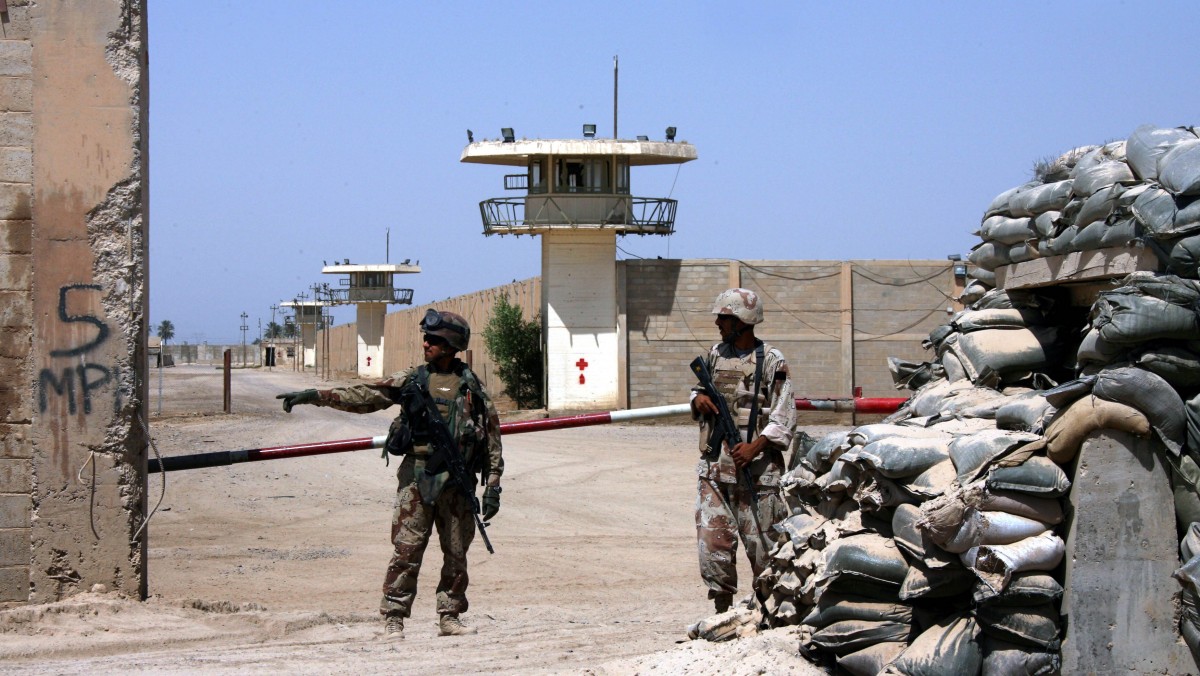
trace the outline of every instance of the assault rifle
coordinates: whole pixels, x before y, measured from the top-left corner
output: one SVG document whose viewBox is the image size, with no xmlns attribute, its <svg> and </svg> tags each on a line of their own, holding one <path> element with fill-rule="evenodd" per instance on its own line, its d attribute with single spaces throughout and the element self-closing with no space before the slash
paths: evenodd
<svg viewBox="0 0 1200 676">
<path fill-rule="evenodd" d="M 717 389 L 710 374 L 706 363 L 702 357 L 697 357 L 691 362 L 690 367 L 697 377 L 704 392 L 718 409 L 718 416 L 713 422 L 713 431 L 708 444 L 719 450 L 721 443 L 726 444 L 731 452 L 736 445 L 742 442 L 741 436 L 725 398 Z M 755 492 L 753 479 L 748 467 L 742 466 L 740 477 L 745 481 L 753 502 L 757 504 L 757 496 Z"/>
<path fill-rule="evenodd" d="M 426 387 L 410 384 L 401 391 L 405 410 L 414 429 L 427 429 L 428 441 L 432 451 L 425 464 L 425 477 L 431 477 L 445 471 L 449 472 L 451 482 L 470 504 L 472 514 L 488 553 L 493 554 L 494 550 L 486 532 L 486 526 L 480 517 L 481 506 L 474 489 L 474 477 L 466 468 L 461 450 Z M 426 499 L 424 490 L 421 499 Z"/>
</svg>

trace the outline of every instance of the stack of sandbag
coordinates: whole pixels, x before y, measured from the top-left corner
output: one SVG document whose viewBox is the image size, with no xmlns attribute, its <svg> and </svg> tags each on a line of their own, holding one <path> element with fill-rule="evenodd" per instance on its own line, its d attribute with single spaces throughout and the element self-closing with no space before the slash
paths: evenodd
<svg viewBox="0 0 1200 676">
<path fill-rule="evenodd" d="M 998 429 L 995 413 L 1002 403 L 1030 399 L 1027 392 L 1008 396 L 994 390 L 940 380 L 927 383 L 918 395 L 921 401 L 902 422 L 872 424 L 824 437 L 797 451 L 800 456 L 780 487 L 792 513 L 775 528 L 785 539 L 773 552 L 771 567 L 756 581 L 765 601 L 763 619 L 770 626 L 801 625 L 801 651 L 817 659 L 828 658 L 850 674 L 977 673 L 1019 673 L 1017 665 L 1039 664 L 1048 669 L 1058 665 L 1058 606 L 1062 586 L 1050 574 L 1062 558 L 1063 541 L 1055 531 L 1064 518 L 1059 499 L 1071 485 L 1064 472 L 1041 453 L 1013 459 L 1016 452 L 1042 437 L 1029 431 Z"/>
<path fill-rule="evenodd" d="M 1045 257 L 1143 242 L 1157 252 L 1176 274 L 1195 276 L 1200 262 L 1200 140 L 1192 128 L 1159 128 L 1147 124 L 1135 130 L 1128 139 L 1103 145 L 1077 148 L 1038 168 L 1036 179 L 1000 193 L 987 208 L 977 233 L 982 240 L 969 255 L 972 276 L 987 288 L 996 286 L 995 271 L 999 266 Z"/>
</svg>

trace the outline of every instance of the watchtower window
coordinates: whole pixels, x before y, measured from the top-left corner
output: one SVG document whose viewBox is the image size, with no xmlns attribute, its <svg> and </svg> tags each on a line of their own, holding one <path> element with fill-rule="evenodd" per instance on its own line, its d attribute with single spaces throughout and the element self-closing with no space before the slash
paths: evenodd
<svg viewBox="0 0 1200 676">
<path fill-rule="evenodd" d="M 616 183 L 616 193 L 621 194 L 630 194 L 630 169 L 628 160 L 622 158 L 617 160 Z"/>
<path fill-rule="evenodd" d="M 351 275 L 351 286 L 365 288 L 378 288 L 391 285 L 385 280 L 385 273 L 379 272 L 365 272 Z"/>
<path fill-rule="evenodd" d="M 532 194 L 547 193 L 547 189 L 545 168 L 545 159 L 536 159 L 530 161 L 529 165 L 528 192 Z"/>
<path fill-rule="evenodd" d="M 556 161 L 556 180 L 555 191 L 571 193 L 603 193 L 609 191 L 609 162 L 601 159 L 586 160 L 574 159 L 565 159 Z"/>
</svg>

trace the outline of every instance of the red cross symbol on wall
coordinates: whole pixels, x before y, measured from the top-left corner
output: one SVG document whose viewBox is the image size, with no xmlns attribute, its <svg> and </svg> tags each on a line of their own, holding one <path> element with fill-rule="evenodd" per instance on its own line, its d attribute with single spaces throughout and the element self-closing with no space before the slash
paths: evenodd
<svg viewBox="0 0 1200 676">
<path fill-rule="evenodd" d="M 585 384 L 585 377 L 582 372 L 588 366 L 588 362 L 582 357 L 574 364 L 579 368 L 581 372 L 579 376 L 579 381 L 580 385 Z"/>
</svg>

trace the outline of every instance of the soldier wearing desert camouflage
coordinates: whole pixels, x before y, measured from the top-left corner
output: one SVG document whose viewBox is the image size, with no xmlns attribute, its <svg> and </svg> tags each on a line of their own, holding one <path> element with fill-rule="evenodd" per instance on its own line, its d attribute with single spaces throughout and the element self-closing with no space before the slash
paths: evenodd
<svg viewBox="0 0 1200 676">
<path fill-rule="evenodd" d="M 755 337 L 754 327 L 763 321 L 763 307 L 755 292 L 735 287 L 719 294 L 712 311 L 722 340 L 707 355 L 707 365 L 717 389 L 722 393 L 744 439 L 731 450 L 711 435 L 713 417 L 719 413 L 716 404 L 698 388 L 692 392 L 691 408 L 694 418 L 700 420 L 700 447 L 702 456 L 698 466 L 698 491 L 695 514 L 701 575 L 717 612 L 727 611 L 737 590 L 736 554 L 740 535 L 755 578 L 766 568 L 775 538 L 772 526 L 788 515 L 777 489 L 784 466 L 783 452 L 791 443 L 796 413 L 794 395 L 787 362 L 780 351 Z M 752 486 L 747 484 L 743 470 L 748 468 Z M 757 420 L 751 420 L 752 409 Z"/>
<path fill-rule="evenodd" d="M 410 616 L 423 554 L 436 524 L 444 560 L 436 599 L 440 636 L 476 633 L 476 628 L 465 626 L 458 617 L 468 609 L 467 596 L 468 576 L 466 555 L 476 530 L 474 509 L 462 493 L 447 485 L 446 473 L 423 477 L 425 465 L 431 451 L 420 430 L 411 428 L 403 407 L 389 430 L 387 452 L 403 456 L 397 474 L 399 482 L 391 530 L 394 552 L 386 571 L 380 612 L 385 616 L 385 638 L 403 638 L 404 619 Z M 463 455 L 464 463 L 473 475 L 481 474 L 485 488 L 482 502 L 483 520 L 490 520 L 499 511 L 503 462 L 498 413 L 473 372 L 455 355 L 467 347 L 471 329 L 460 315 L 429 309 L 421 323 L 425 364 L 393 375 L 377 383 L 324 390 L 308 390 L 278 395 L 287 411 L 297 404 L 313 404 L 356 413 L 371 413 L 400 403 L 400 389 L 410 385 L 427 388 Z"/>
</svg>

